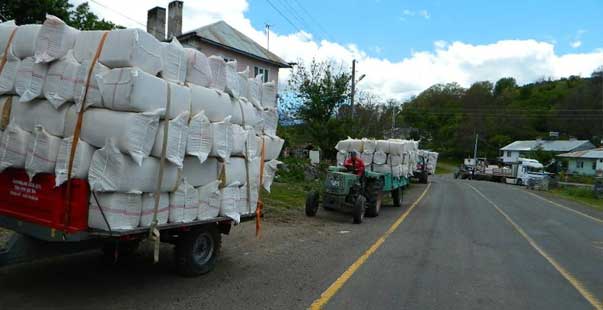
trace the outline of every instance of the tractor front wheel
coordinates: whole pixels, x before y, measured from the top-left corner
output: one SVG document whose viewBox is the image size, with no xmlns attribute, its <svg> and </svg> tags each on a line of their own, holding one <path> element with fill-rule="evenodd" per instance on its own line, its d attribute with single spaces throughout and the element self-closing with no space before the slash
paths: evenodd
<svg viewBox="0 0 603 310">
<path fill-rule="evenodd" d="M 392 194 L 393 206 L 396 207 L 401 207 L 402 205 L 403 195 L 402 188 L 397 188 L 393 190 L 392 189 L 391 196 Z"/>
<path fill-rule="evenodd" d="M 312 217 L 316 215 L 319 207 L 319 193 L 316 191 L 312 191 L 307 194 L 305 205 L 305 212 L 308 217 Z"/>
<path fill-rule="evenodd" d="M 353 223 L 356 224 L 361 224 L 364 219 L 365 214 L 366 210 L 366 200 L 364 196 L 360 195 L 359 195 L 354 204 L 353 209 Z"/>
</svg>

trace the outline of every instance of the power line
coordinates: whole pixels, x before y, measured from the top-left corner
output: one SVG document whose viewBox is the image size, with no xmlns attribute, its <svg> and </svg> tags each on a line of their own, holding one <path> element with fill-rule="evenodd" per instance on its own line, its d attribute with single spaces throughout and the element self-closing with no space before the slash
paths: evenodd
<svg viewBox="0 0 603 310">
<path fill-rule="evenodd" d="M 333 36 L 322 26 L 320 22 L 313 17 L 301 4 L 299 1 L 295 0 L 294 1 L 297 5 L 306 15 L 310 17 L 310 18 L 320 29 L 331 41 L 335 41 Z"/>
<path fill-rule="evenodd" d="M 305 19 L 300 15 L 297 12 L 286 0 L 278 0 L 281 4 L 281 6 L 285 8 L 285 11 L 288 11 L 292 13 L 291 16 L 298 21 L 301 26 L 304 27 L 310 31 L 311 31 L 312 26 L 311 28 L 310 25 L 306 23 Z"/>
<path fill-rule="evenodd" d="M 271 7 L 282 17 L 294 28 L 299 32 L 303 32 L 285 15 L 275 6 L 274 5 L 270 0 L 266 0 Z"/>
<path fill-rule="evenodd" d="M 112 11 L 112 12 L 121 16 L 127 19 L 144 27 L 146 27 L 146 24 L 140 22 L 126 15 L 99 2 L 95 0 L 89 0 L 92 2 L 108 10 Z"/>
</svg>

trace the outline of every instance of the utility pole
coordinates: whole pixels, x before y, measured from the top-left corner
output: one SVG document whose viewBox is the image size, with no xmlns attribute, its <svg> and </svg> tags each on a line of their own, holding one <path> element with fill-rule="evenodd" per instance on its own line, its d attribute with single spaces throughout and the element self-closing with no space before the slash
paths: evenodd
<svg viewBox="0 0 603 310">
<path fill-rule="evenodd" d="M 473 155 L 474 161 L 474 166 L 472 170 L 472 180 L 475 176 L 475 173 L 477 169 L 477 155 L 478 143 L 478 139 L 479 135 L 476 133 L 475 139 L 474 150 L 474 157 Z"/>
<path fill-rule="evenodd" d="M 357 60 L 353 59 L 352 64 L 351 89 L 351 110 L 352 118 L 354 117 L 355 113 L 354 99 L 355 91 L 355 67 L 356 61 Z"/>
<path fill-rule="evenodd" d="M 391 130 L 392 134 L 391 133 L 393 139 L 394 137 L 395 121 L 395 108 L 396 108 L 394 104 L 392 102 L 392 132 Z"/>
<path fill-rule="evenodd" d="M 267 37 L 267 50 L 269 50 L 269 41 L 270 37 L 269 32 L 270 34 L 270 29 L 271 25 L 267 23 L 265 25 L 265 29 Z"/>
</svg>

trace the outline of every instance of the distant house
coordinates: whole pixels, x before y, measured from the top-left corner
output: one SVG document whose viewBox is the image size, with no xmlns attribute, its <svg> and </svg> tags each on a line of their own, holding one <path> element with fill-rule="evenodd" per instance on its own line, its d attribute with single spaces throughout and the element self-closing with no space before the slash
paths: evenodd
<svg viewBox="0 0 603 310">
<path fill-rule="evenodd" d="M 589 140 L 525 140 L 523 141 L 516 141 L 500 149 L 501 153 L 501 158 L 504 163 L 512 163 L 517 162 L 518 158 L 526 156 L 531 152 L 539 149 L 556 154 L 594 149 L 595 147 Z"/>
<path fill-rule="evenodd" d="M 207 56 L 216 55 L 223 57 L 226 61 L 237 60 L 238 71 L 243 71 L 249 67 L 249 77 L 254 77 L 262 73 L 264 82 L 274 81 L 278 83 L 279 68 L 291 68 L 291 65 L 250 38 L 223 21 L 213 23 L 183 34 L 181 33 L 183 1 L 172 1 L 169 5 L 167 38 L 165 32 L 166 9 L 161 7 L 156 7 L 148 11 L 147 26 L 147 31 L 162 41 L 176 37 L 183 46 L 198 49 Z"/>
<path fill-rule="evenodd" d="M 557 155 L 557 157 L 567 160 L 567 173 L 571 174 L 589 176 L 594 176 L 598 174 L 603 174 L 603 147 L 595 149 L 565 153 Z"/>
</svg>

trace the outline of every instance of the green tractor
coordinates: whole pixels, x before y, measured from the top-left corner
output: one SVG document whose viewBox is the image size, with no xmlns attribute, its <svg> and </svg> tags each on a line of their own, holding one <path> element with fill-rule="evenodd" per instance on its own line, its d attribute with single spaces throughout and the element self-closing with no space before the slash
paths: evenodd
<svg viewBox="0 0 603 310">
<path fill-rule="evenodd" d="M 322 203 L 319 191 L 313 191 L 307 194 L 305 210 L 307 216 L 311 217 L 315 216 L 321 203 L 323 207 L 328 210 L 333 210 L 351 213 L 353 217 L 353 223 L 358 224 L 363 222 L 365 216 L 372 217 L 378 216 L 381 206 L 384 193 L 391 192 L 393 203 L 395 207 L 400 207 L 402 203 L 403 189 L 408 183 L 408 179 L 404 177 L 394 177 L 389 173 L 379 173 L 370 171 L 366 171 L 363 176 L 359 176 L 340 166 L 331 166 L 328 171 L 324 185 Z"/>
</svg>

